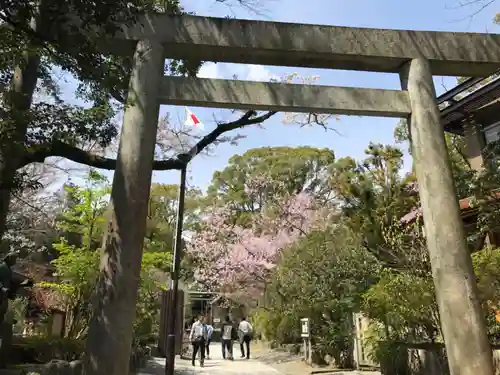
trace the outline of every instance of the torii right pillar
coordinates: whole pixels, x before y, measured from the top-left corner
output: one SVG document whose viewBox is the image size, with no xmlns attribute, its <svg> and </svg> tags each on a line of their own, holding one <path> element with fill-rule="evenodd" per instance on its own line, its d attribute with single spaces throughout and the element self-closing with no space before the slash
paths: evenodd
<svg viewBox="0 0 500 375">
<path fill-rule="evenodd" d="M 412 154 L 414 159 L 425 226 L 425 230 L 441 323 L 451 375 L 494 375 L 492 351 L 486 333 L 486 325 L 478 297 L 477 287 L 470 254 L 468 250 L 444 136 L 444 130 L 440 120 L 440 114 L 437 106 L 435 89 L 429 62 L 424 58 L 417 58 L 407 63 L 401 73 L 402 88 L 408 90 L 412 111 L 409 125 Z"/>
</svg>

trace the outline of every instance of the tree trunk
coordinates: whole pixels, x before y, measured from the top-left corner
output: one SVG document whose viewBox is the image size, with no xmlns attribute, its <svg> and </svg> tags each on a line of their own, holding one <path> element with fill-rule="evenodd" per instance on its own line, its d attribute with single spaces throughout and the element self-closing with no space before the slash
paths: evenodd
<svg viewBox="0 0 500 375">
<path fill-rule="evenodd" d="M 10 199 L 14 181 L 14 176 L 24 152 L 24 143 L 26 135 L 28 123 L 28 112 L 30 108 L 34 91 L 37 83 L 40 61 L 40 57 L 35 48 L 30 44 L 26 49 L 17 65 L 15 69 L 10 88 L 5 95 L 3 104 L 7 114 L 7 119 L 2 120 L 0 130 L 0 239 L 2 238 L 6 228 L 6 221 L 9 208 Z M 31 27 L 36 30 L 38 21 L 34 19 L 31 23 Z"/>
<path fill-rule="evenodd" d="M 86 355 L 84 361 L 84 375 L 128 375 L 133 333 L 133 326 L 140 275 L 142 255 L 142 248 L 146 231 L 146 222 L 159 111 L 158 92 L 163 72 L 164 58 L 163 46 L 148 40 L 137 43 L 129 89 L 128 104 L 125 111 L 116 168 L 112 188 L 108 229 L 103 241 L 99 280 L 93 300 L 92 313 L 88 334 Z"/>
</svg>

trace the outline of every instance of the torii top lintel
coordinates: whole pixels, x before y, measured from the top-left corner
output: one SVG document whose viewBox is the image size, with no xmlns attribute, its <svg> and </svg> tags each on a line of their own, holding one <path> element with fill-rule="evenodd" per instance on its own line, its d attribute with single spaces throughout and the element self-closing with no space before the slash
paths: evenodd
<svg viewBox="0 0 500 375">
<path fill-rule="evenodd" d="M 187 15 L 175 16 L 160 14 L 142 15 L 136 25 L 124 28 L 122 34 L 113 39 L 109 47 L 115 53 L 128 53 L 136 40 L 151 39 L 162 43 L 165 47 L 166 57 L 171 58 L 283 66 L 340 69 L 382 72 L 399 72 L 403 64 L 411 59 L 422 56 L 430 61 L 433 75 L 464 76 L 486 76 L 500 68 L 500 34 L 441 32 L 342 27 L 192 16 Z"/>
</svg>

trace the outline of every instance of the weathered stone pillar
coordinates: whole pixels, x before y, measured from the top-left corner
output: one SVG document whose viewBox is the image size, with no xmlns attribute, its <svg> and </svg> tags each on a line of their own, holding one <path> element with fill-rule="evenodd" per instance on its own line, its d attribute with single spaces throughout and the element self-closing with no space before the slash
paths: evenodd
<svg viewBox="0 0 500 375">
<path fill-rule="evenodd" d="M 412 155 L 414 159 L 426 232 L 426 236 L 439 309 L 442 329 L 446 346 L 451 375 L 493 375 L 492 352 L 487 338 L 484 318 L 477 297 L 477 289 L 470 255 L 467 249 L 466 242 L 445 142 L 444 132 L 436 102 L 435 90 L 428 61 L 422 58 L 411 60 L 402 71 L 402 83 L 406 82 L 412 109 L 412 113 L 410 122 Z"/>
<path fill-rule="evenodd" d="M 127 375 L 129 371 L 129 363 L 137 296 L 140 274 L 143 244 L 146 226 L 147 205 L 149 197 L 159 112 L 158 93 L 164 66 L 164 48 L 159 44 L 149 40 L 138 41 L 134 57 L 134 64 L 129 86 L 128 102 L 125 110 L 115 173 L 112 188 L 108 229 L 103 241 L 99 279 L 94 301 L 93 312 L 88 335 L 86 357 L 84 363 L 84 375 Z"/>
<path fill-rule="evenodd" d="M 467 158 L 470 165 L 473 170 L 480 170 L 484 167 L 483 150 L 485 147 L 485 142 L 484 135 L 479 125 L 469 122 L 464 125 L 464 135 L 466 139 L 466 144 Z"/>
</svg>

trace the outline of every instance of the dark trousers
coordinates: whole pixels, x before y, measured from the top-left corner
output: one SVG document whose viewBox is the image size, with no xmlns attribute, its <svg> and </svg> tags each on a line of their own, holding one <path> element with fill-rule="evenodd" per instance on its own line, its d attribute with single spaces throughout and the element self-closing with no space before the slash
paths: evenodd
<svg viewBox="0 0 500 375">
<path fill-rule="evenodd" d="M 205 342 L 206 350 L 206 356 L 209 357 L 210 355 L 210 347 L 211 339 L 207 339 L 206 344 Z"/>
<path fill-rule="evenodd" d="M 222 343 L 222 354 L 224 359 L 226 359 L 226 350 L 229 354 L 229 359 L 233 360 L 233 340 L 224 340 L 223 338 Z"/>
<path fill-rule="evenodd" d="M 244 344 L 246 347 L 246 358 L 249 359 L 250 357 L 250 343 L 251 339 L 249 335 L 244 335 L 240 341 L 240 345 L 241 355 L 243 357 L 245 357 L 245 351 Z"/>
<path fill-rule="evenodd" d="M 2 324 L 4 320 L 6 312 L 7 312 L 9 304 L 8 298 L 6 293 L 0 292 L 0 324 Z"/>
<path fill-rule="evenodd" d="M 203 364 L 205 359 L 205 340 L 201 340 L 199 341 L 193 341 L 192 344 L 193 348 L 192 359 L 193 366 L 194 365 L 196 357 L 198 353 L 199 350 L 200 354 L 200 363 Z"/>
</svg>

